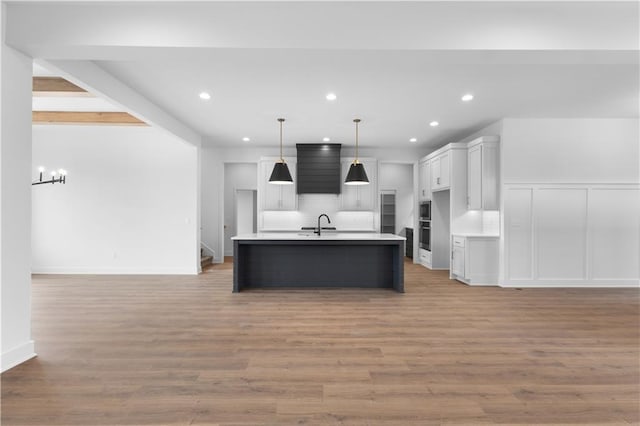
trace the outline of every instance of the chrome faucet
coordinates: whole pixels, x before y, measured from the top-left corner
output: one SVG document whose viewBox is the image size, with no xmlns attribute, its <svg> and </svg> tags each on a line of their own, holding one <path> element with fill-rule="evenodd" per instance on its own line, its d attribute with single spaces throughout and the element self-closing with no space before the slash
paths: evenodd
<svg viewBox="0 0 640 426">
<path fill-rule="evenodd" d="M 314 233 L 317 233 L 320 238 L 321 234 L 321 228 L 320 223 L 321 219 L 323 216 L 326 217 L 329 224 L 331 223 L 330 218 L 325 214 L 320 214 L 318 218 L 318 222 L 317 231 L 314 231 Z"/>
</svg>

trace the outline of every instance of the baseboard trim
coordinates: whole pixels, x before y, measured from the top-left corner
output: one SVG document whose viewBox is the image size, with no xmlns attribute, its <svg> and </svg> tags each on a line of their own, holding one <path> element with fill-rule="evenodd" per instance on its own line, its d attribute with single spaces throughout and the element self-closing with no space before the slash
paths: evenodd
<svg viewBox="0 0 640 426">
<path fill-rule="evenodd" d="M 38 355 L 35 352 L 34 341 L 30 340 L 22 344 L 7 351 L 2 353 L 1 358 L 1 372 L 4 372 Z"/>
<path fill-rule="evenodd" d="M 636 288 L 640 288 L 640 280 L 612 280 L 608 281 L 602 280 L 552 280 L 554 281 L 542 280 L 502 281 L 499 284 L 500 287 L 509 288 Z"/>
<path fill-rule="evenodd" d="M 80 275 L 198 275 L 198 267 L 192 268 L 104 268 L 98 267 L 94 268 L 86 267 L 69 268 L 47 267 L 37 267 L 32 267 L 32 274 L 51 274 Z"/>
</svg>

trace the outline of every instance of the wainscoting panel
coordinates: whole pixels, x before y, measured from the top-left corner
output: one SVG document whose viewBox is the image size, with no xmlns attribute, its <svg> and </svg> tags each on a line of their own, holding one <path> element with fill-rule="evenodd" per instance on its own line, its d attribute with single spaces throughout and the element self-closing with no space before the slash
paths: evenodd
<svg viewBox="0 0 640 426">
<path fill-rule="evenodd" d="M 509 216 L 505 216 L 507 245 L 509 249 L 506 253 L 506 263 L 510 279 L 533 279 L 532 259 L 533 249 L 532 195 L 534 191 L 530 188 L 514 188 L 507 192 L 505 200 L 505 210 L 509 212 Z"/>
<path fill-rule="evenodd" d="M 640 189 L 613 189 L 593 188 L 589 194 L 590 207 L 589 212 L 590 228 L 592 277 L 596 280 L 604 280 L 637 279 L 639 274 L 638 260 L 640 256 L 640 249 L 638 241 L 640 240 Z"/>
<path fill-rule="evenodd" d="M 534 195 L 535 211 L 535 234 L 537 262 L 537 278 L 543 280 L 586 280 L 586 245 L 587 211 L 587 188 L 540 188 L 535 191 Z"/>
<path fill-rule="evenodd" d="M 502 242 L 504 257 L 504 278 L 500 284 L 506 287 L 638 287 L 640 282 L 640 185 L 634 184 L 540 184 L 513 183 L 504 185 L 504 238 Z"/>
</svg>

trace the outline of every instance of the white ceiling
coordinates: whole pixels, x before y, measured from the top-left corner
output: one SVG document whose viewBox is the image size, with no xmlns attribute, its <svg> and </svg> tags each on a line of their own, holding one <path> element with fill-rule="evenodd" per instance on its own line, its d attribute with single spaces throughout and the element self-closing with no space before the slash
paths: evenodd
<svg viewBox="0 0 640 426">
<path fill-rule="evenodd" d="M 324 136 L 348 145 L 353 145 L 353 117 L 361 118 L 361 144 L 373 147 L 434 147 L 457 139 L 501 117 L 639 117 L 638 6 L 636 2 L 475 2 L 412 2 L 206 3 L 156 4 L 152 8 L 143 2 L 109 4 L 29 3 L 10 5 L 7 21 L 7 41 L 36 57 L 55 60 L 91 61 L 202 136 L 205 144 L 224 146 L 272 146 L 277 144 L 278 126 L 275 118 L 284 117 L 286 142 L 320 142 Z M 459 97 L 470 91 L 476 98 L 464 104 Z M 197 95 L 202 91 L 211 92 L 212 100 L 202 101 Z M 338 95 L 333 103 L 324 98 L 329 91 Z M 441 123 L 436 129 L 428 125 L 433 119 Z M 251 137 L 251 143 L 242 142 L 242 137 Z"/>
<path fill-rule="evenodd" d="M 238 49 L 201 51 L 197 56 L 139 61 L 101 61 L 98 65 L 130 85 L 217 145 L 238 145 L 246 135 L 256 146 L 277 144 L 278 128 L 276 118 L 284 116 L 287 139 L 291 142 L 320 142 L 324 136 L 341 143 L 353 143 L 353 118 L 361 118 L 361 142 L 369 146 L 404 147 L 413 136 L 423 145 L 435 145 L 461 137 L 473 130 L 504 117 L 630 117 L 638 115 L 638 65 L 519 63 L 523 54 L 505 55 L 499 64 L 463 55 L 456 64 L 435 60 L 432 53 L 421 51 L 345 51 Z M 467 92 L 474 93 L 475 99 L 467 104 L 459 99 Z M 212 99 L 203 102 L 197 95 L 202 91 L 210 92 Z M 337 101 L 326 101 L 325 96 L 330 91 L 337 95 Z M 441 124 L 436 128 L 428 126 L 433 119 Z"/>
</svg>

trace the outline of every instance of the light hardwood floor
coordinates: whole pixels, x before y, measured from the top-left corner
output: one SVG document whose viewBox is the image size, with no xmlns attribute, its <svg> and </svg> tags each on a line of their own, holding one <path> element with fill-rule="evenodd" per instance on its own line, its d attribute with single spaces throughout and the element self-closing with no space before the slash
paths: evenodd
<svg viewBox="0 0 640 426">
<path fill-rule="evenodd" d="M 639 292 L 632 289 L 528 289 L 472 288 L 448 279 L 448 273 L 406 264 L 406 294 L 385 290 L 255 290 L 232 295 L 232 265 L 217 265 L 198 276 L 33 276 L 33 334 L 39 356 L 2 375 L 2 425 L 130 425 L 161 424 L 278 425 L 295 424 L 414 425 L 447 424 L 639 423 Z"/>
</svg>

